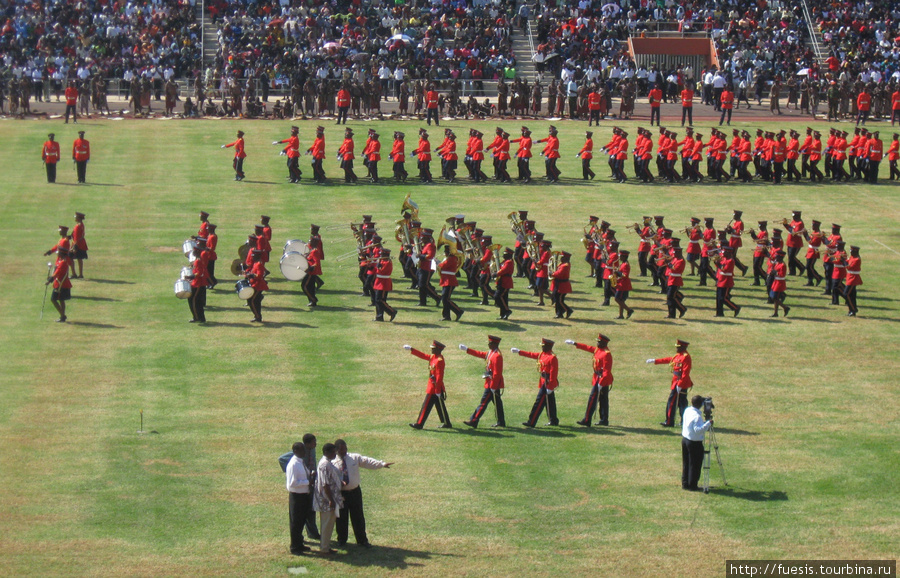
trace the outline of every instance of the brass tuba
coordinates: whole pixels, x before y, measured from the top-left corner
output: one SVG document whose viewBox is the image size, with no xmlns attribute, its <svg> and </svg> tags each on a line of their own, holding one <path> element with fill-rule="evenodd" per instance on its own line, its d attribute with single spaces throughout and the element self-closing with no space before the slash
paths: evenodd
<svg viewBox="0 0 900 578">
<path fill-rule="evenodd" d="M 412 194 L 408 193 L 402 204 L 401 213 L 408 210 L 411 214 L 411 220 L 418 220 L 419 210 L 418 204 L 411 200 L 411 195 Z"/>
<path fill-rule="evenodd" d="M 445 225 L 439 233 L 437 242 L 435 247 L 439 248 L 445 245 L 450 247 L 450 252 L 457 260 L 457 272 L 462 264 L 464 257 L 459 251 L 457 237 L 453 231 L 447 231 L 447 227 Z"/>
</svg>

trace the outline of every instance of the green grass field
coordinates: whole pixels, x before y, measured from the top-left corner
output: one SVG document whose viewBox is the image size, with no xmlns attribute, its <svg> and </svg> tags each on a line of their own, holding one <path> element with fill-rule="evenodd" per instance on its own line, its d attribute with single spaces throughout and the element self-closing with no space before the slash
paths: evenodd
<svg viewBox="0 0 900 578">
<path fill-rule="evenodd" d="M 0 573 L 7 575 L 282 575 L 297 565 L 316 575 L 599 576 L 723 575 L 725 559 L 897 559 L 900 530 L 897 439 L 900 227 L 900 188 L 895 185 L 612 185 L 603 159 L 594 160 L 598 181 L 529 186 L 417 185 L 344 186 L 334 156 L 343 131 L 327 123 L 329 186 L 286 185 L 284 162 L 270 142 L 287 136 L 290 122 L 81 122 L 94 149 L 86 186 L 76 186 L 74 168 L 63 160 L 57 185 L 46 184 L 39 152 L 47 132 L 56 131 L 66 157 L 77 127 L 56 122 L 1 122 L 5 169 L 0 192 L 4 260 L 0 352 L 4 360 L 4 387 L 0 388 Z M 377 324 L 359 288 L 354 265 L 340 267 L 332 258 L 353 248 L 347 228 L 325 231 L 325 284 L 317 311 L 310 311 L 298 287 L 276 273 L 264 305 L 265 326 L 256 326 L 228 283 L 227 265 L 262 213 L 272 216 L 274 258 L 287 238 L 307 238 L 309 223 L 339 226 L 370 212 L 390 239 L 403 199 L 409 191 L 425 224 L 438 230 L 447 217 L 462 212 L 507 246 L 514 241 L 506 214 L 526 208 L 556 247 L 574 252 L 574 318 L 554 321 L 551 307 L 538 308 L 519 278 L 512 294 L 513 320 L 496 322 L 496 310 L 458 293 L 466 314 L 460 323 L 442 324 L 436 308 L 421 308 L 395 272 L 396 322 Z M 739 278 L 734 295 L 744 310 L 739 318 L 714 319 L 714 290 L 687 279 L 685 319 L 664 321 L 664 299 L 637 278 L 631 302 L 638 312 L 623 323 L 586 281 L 580 239 L 589 213 L 612 221 L 627 249 L 636 250 L 636 238 L 624 229 L 645 214 L 665 214 L 671 228 L 684 228 L 692 215 L 726 224 L 733 209 L 743 209 L 747 225 L 802 209 L 805 221 L 841 222 L 847 242 L 862 246 L 863 279 L 857 319 L 797 279 L 789 281 L 790 318 L 772 320 L 762 291 Z M 332 560 L 288 555 L 287 495 L 276 458 L 306 432 L 316 432 L 320 444 L 343 436 L 351 450 L 397 463 L 391 469 L 362 474 L 371 551 L 350 547 Z M 671 355 L 675 338 L 690 340 L 696 393 L 712 395 L 728 487 L 715 467 L 709 496 L 680 490 L 680 432 L 660 428 L 670 377 L 665 366 L 647 366 L 644 359 Z M 198 210 L 208 210 L 219 227 L 219 289 L 210 293 L 207 326 L 188 325 L 188 303 L 174 298 L 172 285 L 185 263 L 180 243 L 196 231 Z M 76 210 L 85 212 L 90 254 L 83 280 L 75 280 L 68 324 L 57 324 L 50 303 L 39 322 L 47 250 Z M 483 349 L 487 332 L 504 338 L 507 429 L 463 427 L 482 394 L 481 363 L 456 349 L 458 342 Z M 555 338 L 560 361 L 559 428 L 522 429 L 536 391 L 535 363 L 508 353 L 509 346 L 536 350 L 541 337 Z M 590 356 L 562 344 L 568 338 L 592 343 L 598 330 L 611 336 L 615 377 L 609 428 L 579 428 L 590 386 Z M 434 338 L 446 343 L 448 409 L 457 429 L 437 430 L 434 414 L 423 432 L 410 429 L 423 397 L 427 365 L 400 349 L 404 342 L 423 349 Z M 579 180 L 583 124 L 561 123 L 563 177 Z M 231 152 L 218 149 L 239 127 L 247 132 L 247 182 L 232 182 Z M 353 123 L 360 151 L 368 126 L 377 126 L 387 149 L 391 132 L 401 126 L 412 141 L 419 123 Z M 308 147 L 315 122 L 301 125 L 301 143 Z M 612 127 L 603 126 L 594 142 L 605 144 Z M 471 123 L 451 123 L 462 140 Z M 145 428 L 159 434 L 137 435 L 141 409 Z M 531 123 L 535 135 L 544 136 L 547 123 Z M 304 180 L 312 173 L 303 157 Z"/>
</svg>

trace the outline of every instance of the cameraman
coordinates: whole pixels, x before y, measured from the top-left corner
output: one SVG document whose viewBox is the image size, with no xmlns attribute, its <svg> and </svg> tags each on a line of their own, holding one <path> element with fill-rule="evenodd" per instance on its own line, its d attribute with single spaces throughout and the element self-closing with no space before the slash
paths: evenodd
<svg viewBox="0 0 900 578">
<path fill-rule="evenodd" d="M 683 462 L 682 489 L 692 491 L 699 491 L 698 484 L 700 478 L 704 455 L 703 441 L 706 433 L 714 423 L 710 413 L 706 413 L 709 420 L 704 422 L 700 410 L 704 403 L 704 398 L 696 394 L 691 400 L 691 406 L 686 409 L 683 416 L 682 441 L 682 456 Z"/>
</svg>

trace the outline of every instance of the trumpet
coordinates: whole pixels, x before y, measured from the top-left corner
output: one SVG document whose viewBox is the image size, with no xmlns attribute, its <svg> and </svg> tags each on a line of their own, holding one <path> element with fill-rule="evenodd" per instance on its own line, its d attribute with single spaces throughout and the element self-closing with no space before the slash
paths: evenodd
<svg viewBox="0 0 900 578">
<path fill-rule="evenodd" d="M 363 251 L 370 248 L 378 247 L 382 246 L 382 242 L 378 242 L 364 247 L 358 247 L 353 250 L 338 256 L 334 260 L 338 262 L 344 261 L 349 259 L 354 256 L 361 257 Z"/>
<path fill-rule="evenodd" d="M 364 259 L 360 262 L 360 266 L 365 266 L 374 265 L 382 261 L 393 261 L 393 256 L 383 256 L 376 259 Z"/>
</svg>

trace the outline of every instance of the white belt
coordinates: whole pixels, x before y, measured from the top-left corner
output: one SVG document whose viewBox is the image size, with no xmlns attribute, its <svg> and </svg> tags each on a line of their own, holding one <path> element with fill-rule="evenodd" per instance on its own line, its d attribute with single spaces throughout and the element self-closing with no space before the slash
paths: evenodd
<svg viewBox="0 0 900 578">
<path fill-rule="evenodd" d="M 733 276 L 733 273 L 721 272 L 720 270 L 720 274 L 724 276 Z"/>
<path fill-rule="evenodd" d="M 733 234 L 732 233 L 731 238 L 740 239 L 741 237 L 741 235 L 737 235 Z"/>
<path fill-rule="evenodd" d="M 389 275 L 376 275 L 376 278 L 381 279 L 389 279 L 392 277 Z"/>
<path fill-rule="evenodd" d="M 766 248 L 768 246 L 765 244 L 757 244 L 756 247 L 760 249 Z"/>
<path fill-rule="evenodd" d="M 668 276 L 673 277 L 680 277 L 683 276 L 679 273 L 674 273 L 670 272 L 669 271 Z"/>
<path fill-rule="evenodd" d="M 441 270 L 440 274 L 441 273 L 443 275 L 451 275 L 455 276 L 456 272 L 454 271 L 447 271 Z"/>
<path fill-rule="evenodd" d="M 784 280 L 787 278 L 783 277 L 776 277 L 773 279 L 778 280 Z"/>
<path fill-rule="evenodd" d="M 688 242 L 690 243 L 688 244 L 699 244 L 699 241 L 692 240 Z"/>
<path fill-rule="evenodd" d="M 859 270 L 855 271 L 851 270 L 848 269 L 846 272 L 847 274 L 852 275 L 860 275 L 861 271 Z"/>
<path fill-rule="evenodd" d="M 834 267 L 839 268 L 845 268 L 846 266 L 847 265 L 835 264 L 834 263 Z"/>
</svg>

